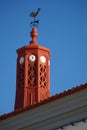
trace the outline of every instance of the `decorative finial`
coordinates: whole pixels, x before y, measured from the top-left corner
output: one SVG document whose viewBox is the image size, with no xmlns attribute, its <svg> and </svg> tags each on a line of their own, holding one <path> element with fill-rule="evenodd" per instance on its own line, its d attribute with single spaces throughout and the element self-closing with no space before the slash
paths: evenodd
<svg viewBox="0 0 87 130">
<path fill-rule="evenodd" d="M 38 35 L 38 33 L 36 29 L 37 28 L 33 28 L 31 32 L 30 33 L 30 34 L 32 38 L 31 42 L 30 40 L 30 45 L 38 45 L 38 41 L 37 43 L 36 39 Z"/>
<path fill-rule="evenodd" d="M 31 11 L 30 16 L 34 18 L 34 22 L 33 20 L 30 24 L 32 25 L 30 26 L 36 27 L 37 27 L 37 26 L 39 22 L 39 20 L 36 20 L 36 17 L 40 11 L 40 8 L 38 8 L 36 12 L 32 12 Z"/>
</svg>

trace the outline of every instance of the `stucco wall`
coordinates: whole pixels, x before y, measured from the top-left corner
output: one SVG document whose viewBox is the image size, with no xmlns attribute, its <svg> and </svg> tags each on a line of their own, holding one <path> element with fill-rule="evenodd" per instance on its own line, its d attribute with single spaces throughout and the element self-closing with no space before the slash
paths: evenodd
<svg viewBox="0 0 87 130">
<path fill-rule="evenodd" d="M 64 127 L 63 126 L 63 130 L 87 130 L 87 122 L 85 122 L 81 121 L 81 122 L 76 123 L 72 126 L 71 124 Z M 62 128 L 58 128 L 60 129 L 55 129 L 58 130 L 62 130 Z"/>
</svg>

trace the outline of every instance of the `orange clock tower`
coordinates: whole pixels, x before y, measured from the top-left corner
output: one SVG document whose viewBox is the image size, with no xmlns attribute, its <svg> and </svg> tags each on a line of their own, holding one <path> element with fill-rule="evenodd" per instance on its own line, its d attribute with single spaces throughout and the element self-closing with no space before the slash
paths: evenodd
<svg viewBox="0 0 87 130">
<path fill-rule="evenodd" d="M 38 45 L 38 41 L 37 43 L 36 38 L 38 35 L 38 33 L 35 27 L 34 27 L 31 32 L 30 34 L 32 38 L 29 45 L 23 47 L 18 49 L 17 52 L 18 56 L 17 61 L 17 66 L 16 83 L 16 91 L 15 106 L 14 110 L 21 108 L 31 105 L 47 98 L 50 96 L 50 51 L 49 49 Z"/>
</svg>

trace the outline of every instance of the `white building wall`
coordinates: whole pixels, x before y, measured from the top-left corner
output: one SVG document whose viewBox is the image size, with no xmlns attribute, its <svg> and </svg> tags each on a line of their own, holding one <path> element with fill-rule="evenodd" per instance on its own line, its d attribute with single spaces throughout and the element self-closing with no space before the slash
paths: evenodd
<svg viewBox="0 0 87 130">
<path fill-rule="evenodd" d="M 63 126 L 65 127 L 57 129 L 55 130 L 87 130 L 87 122 L 80 121 L 82 122 L 75 123 L 72 127 L 72 125 Z"/>
</svg>

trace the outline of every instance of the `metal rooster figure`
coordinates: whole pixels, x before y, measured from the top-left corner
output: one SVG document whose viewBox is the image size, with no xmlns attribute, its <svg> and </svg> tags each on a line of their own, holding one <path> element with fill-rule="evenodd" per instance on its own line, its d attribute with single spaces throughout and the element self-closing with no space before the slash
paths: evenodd
<svg viewBox="0 0 87 130">
<path fill-rule="evenodd" d="M 34 21 L 29 23 L 32 25 L 30 26 L 37 27 L 39 23 L 39 20 L 36 20 L 36 17 L 40 11 L 40 8 L 38 8 L 36 12 L 32 12 L 31 11 L 30 16 L 34 18 Z"/>
</svg>

